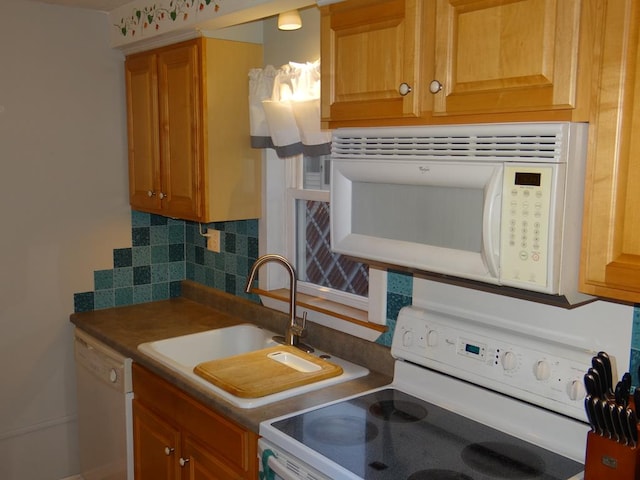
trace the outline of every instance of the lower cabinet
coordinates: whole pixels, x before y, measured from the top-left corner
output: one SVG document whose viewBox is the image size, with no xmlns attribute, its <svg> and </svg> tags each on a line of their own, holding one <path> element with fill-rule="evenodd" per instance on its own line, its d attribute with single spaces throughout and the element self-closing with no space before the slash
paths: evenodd
<svg viewBox="0 0 640 480">
<path fill-rule="evenodd" d="M 133 365 L 134 396 L 133 409 L 134 463 L 136 480 L 252 480 L 257 478 L 257 434 L 247 430 L 205 406 L 139 365 Z"/>
</svg>

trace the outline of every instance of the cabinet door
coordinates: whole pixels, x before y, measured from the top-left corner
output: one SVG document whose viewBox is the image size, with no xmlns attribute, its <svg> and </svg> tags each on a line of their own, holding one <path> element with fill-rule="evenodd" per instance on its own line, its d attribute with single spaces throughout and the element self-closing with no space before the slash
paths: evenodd
<svg viewBox="0 0 640 480">
<path fill-rule="evenodd" d="M 161 200 L 158 194 L 160 190 L 160 171 L 158 101 L 157 78 L 157 57 L 153 55 L 128 57 L 125 63 L 126 80 L 128 139 L 130 202 L 132 207 L 147 210 L 158 211 L 161 206 Z"/>
<path fill-rule="evenodd" d="M 134 399 L 133 404 L 134 466 L 136 480 L 177 480 L 181 474 L 177 457 L 179 453 L 180 437 L 179 432 L 151 412 L 138 401 Z"/>
<path fill-rule="evenodd" d="M 214 454 L 211 448 L 202 444 L 195 438 L 187 434 L 184 439 L 183 444 L 183 456 L 189 460 L 183 469 L 182 480 L 243 480 L 250 477 L 246 477 L 243 472 L 233 469 Z"/>
<path fill-rule="evenodd" d="M 164 215 L 196 220 L 200 215 L 202 202 L 200 195 L 202 189 L 201 114 L 201 96 L 199 83 L 200 61 L 198 44 L 193 42 L 158 53 L 160 131 L 161 177 Z"/>
<path fill-rule="evenodd" d="M 589 159 L 587 169 L 581 274 L 581 286 L 584 292 L 605 297 L 640 303 L 640 216 L 637 209 L 640 204 L 640 191 L 637 187 L 640 177 L 640 81 L 640 4 L 635 0 L 615 1 L 609 2 L 607 7 L 600 91 L 597 113 L 591 123 Z"/>
<path fill-rule="evenodd" d="M 325 121 L 414 117 L 419 115 L 419 95 L 414 91 L 419 80 L 418 39 L 420 34 L 421 2 L 417 0 L 353 0 L 343 4 L 339 3 L 324 8 L 321 20 L 322 94 L 322 116 Z M 404 95 L 399 91 L 403 83 L 413 89 Z"/>
<path fill-rule="evenodd" d="M 434 94 L 434 114 L 457 114 L 532 111 L 575 108 L 576 94 L 581 0 L 484 0 L 437 0 L 436 20 L 435 80 L 441 85 L 441 90 Z"/>
</svg>

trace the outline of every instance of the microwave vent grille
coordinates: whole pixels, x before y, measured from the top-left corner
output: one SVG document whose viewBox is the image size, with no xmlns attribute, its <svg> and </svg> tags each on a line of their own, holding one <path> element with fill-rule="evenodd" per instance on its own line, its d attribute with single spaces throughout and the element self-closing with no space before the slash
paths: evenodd
<svg viewBox="0 0 640 480">
<path fill-rule="evenodd" d="M 334 132 L 332 147 L 332 158 L 369 159 L 398 158 L 422 160 L 467 160 L 471 158 L 482 161 L 490 161 L 494 160 L 560 162 L 563 157 L 563 145 L 567 145 L 563 138 L 566 133 L 563 123 L 557 124 L 508 124 L 496 125 L 381 128 L 339 129 Z"/>
</svg>

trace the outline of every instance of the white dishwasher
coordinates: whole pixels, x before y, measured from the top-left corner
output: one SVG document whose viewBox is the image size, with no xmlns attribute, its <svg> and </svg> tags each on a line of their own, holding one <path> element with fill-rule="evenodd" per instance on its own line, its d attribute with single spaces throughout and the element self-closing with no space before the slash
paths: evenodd
<svg viewBox="0 0 640 480">
<path fill-rule="evenodd" d="M 74 343 L 77 385 L 79 448 L 81 475 L 84 480 L 133 480 L 132 398 L 131 359 L 125 357 L 84 332 L 76 329 Z"/>
</svg>

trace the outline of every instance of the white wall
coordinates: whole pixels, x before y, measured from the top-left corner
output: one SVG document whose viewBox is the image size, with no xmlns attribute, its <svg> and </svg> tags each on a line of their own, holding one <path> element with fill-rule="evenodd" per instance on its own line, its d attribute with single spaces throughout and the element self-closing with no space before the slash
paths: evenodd
<svg viewBox="0 0 640 480">
<path fill-rule="evenodd" d="M 69 321 L 75 292 L 93 290 L 93 270 L 112 268 L 112 249 L 131 246 L 127 182 L 123 60 L 120 52 L 109 49 L 109 27 L 106 14 L 18 0 L 2 0 L 2 27 L 0 31 L 0 210 L 3 224 L 0 245 L 0 476 L 4 480 L 58 479 L 78 472 L 75 420 L 75 385 L 71 325 Z"/>
</svg>

